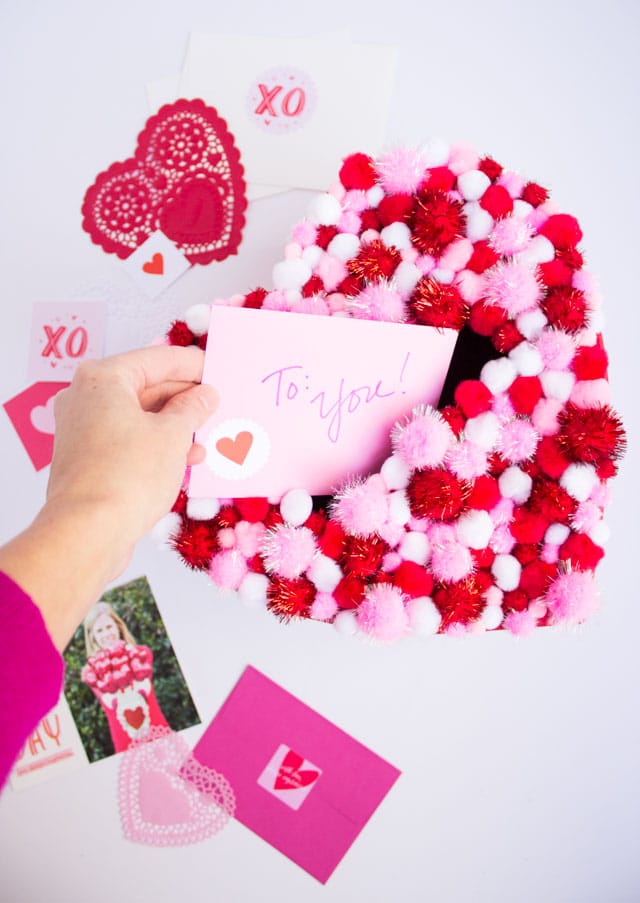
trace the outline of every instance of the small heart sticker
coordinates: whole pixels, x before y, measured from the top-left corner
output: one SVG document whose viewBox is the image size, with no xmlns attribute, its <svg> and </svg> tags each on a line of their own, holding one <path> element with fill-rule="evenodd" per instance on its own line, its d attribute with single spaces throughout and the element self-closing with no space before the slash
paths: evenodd
<svg viewBox="0 0 640 903">
<path fill-rule="evenodd" d="M 253 444 L 253 435 L 247 431 L 240 431 L 234 439 L 227 437 L 223 437 L 216 442 L 216 450 L 224 457 L 239 465 L 243 464 Z"/>
<path fill-rule="evenodd" d="M 150 261 L 143 263 L 142 270 L 146 273 L 152 275 L 164 275 L 164 259 L 162 253 L 155 253 Z"/>
</svg>

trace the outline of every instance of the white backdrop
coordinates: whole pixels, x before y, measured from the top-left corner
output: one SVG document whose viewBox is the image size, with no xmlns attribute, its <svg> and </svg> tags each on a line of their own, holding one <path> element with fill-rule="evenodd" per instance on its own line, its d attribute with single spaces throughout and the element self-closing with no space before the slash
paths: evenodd
<svg viewBox="0 0 640 903">
<path fill-rule="evenodd" d="M 26 354 L 32 302 L 104 298 L 110 305 L 109 352 L 144 342 L 185 306 L 267 281 L 291 225 L 303 214 L 309 195 L 298 191 L 252 204 L 239 257 L 188 273 L 159 301 L 133 313 L 121 270 L 81 231 L 79 210 L 84 190 L 108 163 L 128 156 L 147 113 L 144 82 L 179 69 L 190 30 L 296 35 L 348 25 L 357 41 L 391 41 L 401 48 L 388 135 L 392 141 L 418 141 L 436 135 L 468 142 L 553 189 L 554 199 L 581 220 L 589 267 L 598 274 L 607 299 L 607 338 L 616 405 L 626 420 L 631 447 L 614 487 L 609 552 L 599 571 L 602 612 L 578 631 L 541 630 L 525 641 L 501 633 L 461 641 L 441 637 L 384 650 L 362 646 L 316 624 L 287 627 L 214 594 L 208 581 L 144 542 L 122 580 L 147 573 L 204 722 L 213 716 L 247 663 L 252 663 L 403 770 L 401 778 L 325 888 L 243 827 L 233 822 L 219 837 L 185 849 L 152 849 L 123 841 L 116 802 L 117 759 L 110 759 L 22 793 L 5 792 L 0 802 L 0 900 L 14 903 L 102 901 L 379 901 L 617 903 L 640 899 L 640 738 L 638 710 L 640 620 L 635 575 L 638 540 L 638 359 L 637 222 L 640 142 L 637 110 L 640 8 L 634 0 L 538 0 L 529 6 L 505 0 L 369 3 L 324 0 L 320 16 L 313 4 L 216 4 L 199 0 L 91 3 L 4 0 L 0 3 L 1 133 L 2 402 L 26 387 Z M 43 497 L 48 472 L 35 474 L 6 417 L 0 417 L 0 540 L 28 523 Z M 193 744 L 203 729 L 186 733 Z"/>
</svg>

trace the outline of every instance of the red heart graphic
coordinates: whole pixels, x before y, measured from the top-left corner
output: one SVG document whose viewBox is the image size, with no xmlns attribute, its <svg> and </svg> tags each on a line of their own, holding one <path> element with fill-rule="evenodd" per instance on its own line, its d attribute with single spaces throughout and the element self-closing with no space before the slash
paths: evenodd
<svg viewBox="0 0 640 903">
<path fill-rule="evenodd" d="M 130 726 L 136 730 L 140 728 L 143 724 L 145 715 L 142 707 L 139 706 L 135 709 L 128 709 L 124 711 L 124 718 Z"/>
<path fill-rule="evenodd" d="M 162 253 L 155 253 L 150 261 L 145 262 L 142 267 L 143 271 L 148 274 L 155 275 L 163 275 L 164 271 L 164 259 Z"/>
<path fill-rule="evenodd" d="M 281 764 L 278 773 L 274 782 L 274 789 L 279 790 L 294 790 L 308 786 L 317 780 L 320 773 L 315 770 L 307 769 L 301 770 L 300 766 L 304 763 L 304 759 L 292 750 L 288 751 Z"/>
<path fill-rule="evenodd" d="M 203 264 L 222 259 L 237 252 L 245 222 L 246 190 L 240 156 L 226 122 L 200 100 L 181 100 L 165 106 L 149 120 L 139 137 L 134 157 L 114 164 L 98 175 L 93 185 L 87 190 L 82 207 L 83 226 L 93 241 L 106 251 L 127 259 L 154 231 L 161 229 L 172 239 L 190 262 Z"/>
<path fill-rule="evenodd" d="M 247 431 L 242 431 L 237 434 L 235 440 L 225 436 L 216 442 L 216 450 L 226 458 L 240 465 L 244 463 L 253 443 L 253 435 Z"/>
</svg>

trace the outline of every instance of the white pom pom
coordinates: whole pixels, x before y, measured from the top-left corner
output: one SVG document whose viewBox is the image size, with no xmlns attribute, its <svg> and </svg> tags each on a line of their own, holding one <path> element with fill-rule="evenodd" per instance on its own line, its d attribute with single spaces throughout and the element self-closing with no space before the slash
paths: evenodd
<svg viewBox="0 0 640 903">
<path fill-rule="evenodd" d="M 379 185 L 375 185 L 366 192 L 366 196 L 368 204 L 372 208 L 376 208 L 385 195 L 383 188 Z"/>
<path fill-rule="evenodd" d="M 411 632 L 416 635 L 423 637 L 432 636 L 437 633 L 441 623 L 441 617 L 440 613 L 430 597 L 416 597 L 407 603 L 406 610 L 408 615 Z"/>
<path fill-rule="evenodd" d="M 355 636 L 358 632 L 358 625 L 355 613 L 351 610 L 344 610 L 337 614 L 333 622 L 334 628 L 341 634 L 348 636 Z"/>
<path fill-rule="evenodd" d="M 595 525 L 587 534 L 594 543 L 600 546 L 605 545 L 609 540 L 611 532 L 608 524 L 602 520 Z"/>
<path fill-rule="evenodd" d="M 479 170 L 472 170 L 459 175 L 457 181 L 457 187 L 464 198 L 468 201 L 476 201 L 480 199 L 491 184 L 491 181 L 487 175 Z"/>
<path fill-rule="evenodd" d="M 541 374 L 540 378 L 543 390 L 547 398 L 554 398 L 565 403 L 569 398 L 575 382 L 575 373 L 567 371 L 559 371 L 547 370 Z"/>
<path fill-rule="evenodd" d="M 220 509 L 220 504 L 218 499 L 214 498 L 191 498 L 187 501 L 186 512 L 188 517 L 194 520 L 210 520 L 216 516 Z"/>
<path fill-rule="evenodd" d="M 332 195 L 327 193 L 323 193 L 314 198 L 310 205 L 308 216 L 311 221 L 318 225 L 337 225 L 342 213 L 342 208 L 340 202 Z"/>
<path fill-rule="evenodd" d="M 533 206 L 519 198 L 514 201 L 512 215 L 517 218 L 522 219 L 526 218 L 533 210 Z"/>
<path fill-rule="evenodd" d="M 300 526 L 307 520 L 312 511 L 313 505 L 313 500 L 310 494 L 304 489 L 294 489 L 287 492 L 283 497 L 280 503 L 280 512 L 284 520 L 288 523 L 294 526 Z"/>
<path fill-rule="evenodd" d="M 243 579 L 239 587 L 238 592 L 239 598 L 247 607 L 254 608 L 266 605 L 267 599 L 267 590 L 269 583 L 267 575 L 250 572 Z"/>
<path fill-rule="evenodd" d="M 472 242 L 476 242 L 488 238 L 492 231 L 494 223 L 493 219 L 489 213 L 485 210 L 476 202 L 470 202 L 465 205 L 464 210 L 466 218 L 466 236 Z"/>
<path fill-rule="evenodd" d="M 544 367 L 544 363 L 539 352 L 534 346 L 527 342 L 522 342 L 510 351 L 509 358 L 514 365 L 517 371 L 520 376 L 536 376 L 542 373 Z"/>
<path fill-rule="evenodd" d="M 309 279 L 312 274 L 311 268 L 302 258 L 280 261 L 273 268 L 273 274 L 272 276 L 275 289 L 282 291 L 301 288 Z"/>
<path fill-rule="evenodd" d="M 181 524 L 181 517 L 175 512 L 169 512 L 154 525 L 149 534 L 150 539 L 160 548 L 169 545 L 169 541 L 179 531 Z"/>
<path fill-rule="evenodd" d="M 493 395 L 499 394 L 507 390 L 517 376 L 517 371 L 515 365 L 510 359 L 506 357 L 488 361 L 482 368 L 480 377 L 482 382 L 489 388 Z"/>
<path fill-rule="evenodd" d="M 545 533 L 544 540 L 545 543 L 553 545 L 561 545 L 567 538 L 571 532 L 569 527 L 564 524 L 558 523 L 552 523 L 547 529 Z"/>
<path fill-rule="evenodd" d="M 338 584 L 344 575 L 340 567 L 337 562 L 327 556 L 321 554 L 316 556 L 307 570 L 306 575 L 320 592 L 324 592 L 331 593 Z"/>
<path fill-rule="evenodd" d="M 451 284 L 455 276 L 454 270 L 437 267 L 429 273 L 429 277 L 432 278 L 442 284 Z"/>
<path fill-rule="evenodd" d="M 408 532 L 405 535 L 398 549 L 399 553 L 404 560 L 408 560 L 420 565 L 426 564 L 430 554 L 430 544 L 426 534 L 418 532 Z"/>
<path fill-rule="evenodd" d="M 493 630 L 500 626 L 504 618 L 504 614 L 502 608 L 497 605 L 487 605 L 483 610 L 480 616 L 479 621 L 486 630 Z"/>
<path fill-rule="evenodd" d="M 445 166 L 448 162 L 450 155 L 450 145 L 441 138 L 434 138 L 422 145 L 419 149 L 420 153 L 424 160 L 426 167 L 434 167 Z"/>
<path fill-rule="evenodd" d="M 500 429 L 500 422 L 497 416 L 490 410 L 468 420 L 465 426 L 464 433 L 465 437 L 486 451 L 492 450 L 495 446 Z"/>
<path fill-rule="evenodd" d="M 405 492 L 401 490 L 398 490 L 390 493 L 389 498 L 389 520 L 393 523 L 401 526 L 406 524 L 411 518 L 411 513 L 409 504 Z"/>
<path fill-rule="evenodd" d="M 498 480 L 500 491 L 503 497 L 511 499 L 517 504 L 524 504 L 528 499 L 530 495 L 532 486 L 532 478 L 526 473 L 516 466 L 510 466 L 501 474 Z"/>
<path fill-rule="evenodd" d="M 517 260 L 530 264 L 531 266 L 552 261 L 555 257 L 555 247 L 545 236 L 537 235 L 530 242 L 525 249 L 521 253 L 517 255 Z"/>
<path fill-rule="evenodd" d="M 185 314 L 184 319 L 188 327 L 195 336 L 200 336 L 208 333 L 211 308 L 209 304 L 202 303 L 194 305 L 188 308 Z"/>
<path fill-rule="evenodd" d="M 408 465 L 397 455 L 392 455 L 386 459 L 381 468 L 380 473 L 388 489 L 391 490 L 404 489 L 408 485 L 411 471 Z"/>
<path fill-rule="evenodd" d="M 414 264 L 404 261 L 396 269 L 393 276 L 393 280 L 399 291 L 404 295 L 408 295 L 411 293 L 422 276 L 421 272 Z"/>
<path fill-rule="evenodd" d="M 412 247 L 411 238 L 411 231 L 405 223 L 399 222 L 394 222 L 381 230 L 380 236 L 383 243 L 386 247 L 393 246 L 400 250 Z"/>
<path fill-rule="evenodd" d="M 310 245 L 303 250 L 302 255 L 303 260 L 312 270 L 316 267 L 320 261 L 323 255 L 323 250 L 316 245 Z"/>
<path fill-rule="evenodd" d="M 487 511 L 481 510 L 472 510 L 462 515 L 458 520 L 456 526 L 456 530 L 458 537 L 463 544 L 472 549 L 484 549 L 488 544 L 495 527 L 492 519 Z"/>
<path fill-rule="evenodd" d="M 519 560 L 512 555 L 504 554 L 500 554 L 495 557 L 492 565 L 491 570 L 498 587 L 504 591 L 508 591 L 515 590 L 518 586 L 522 569 Z"/>
<path fill-rule="evenodd" d="M 560 484 L 573 498 L 579 502 L 586 501 L 598 481 L 597 473 L 592 465 L 579 463 L 572 463 L 566 469 L 559 480 Z"/>
<path fill-rule="evenodd" d="M 358 236 L 348 233 L 341 233 L 334 236 L 327 248 L 327 252 L 332 256 L 344 262 L 356 256 L 360 248 L 360 242 Z"/>
<path fill-rule="evenodd" d="M 537 339 L 542 330 L 546 325 L 548 321 L 541 309 L 534 309 L 536 310 L 527 311 L 517 317 L 516 322 L 517 328 L 524 337 L 530 341 Z"/>
</svg>

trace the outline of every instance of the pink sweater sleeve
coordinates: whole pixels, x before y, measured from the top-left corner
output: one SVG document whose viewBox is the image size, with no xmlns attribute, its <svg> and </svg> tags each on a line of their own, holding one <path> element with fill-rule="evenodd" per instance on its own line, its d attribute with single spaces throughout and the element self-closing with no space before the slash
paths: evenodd
<svg viewBox="0 0 640 903">
<path fill-rule="evenodd" d="M 4 783 L 8 774 L 23 745 L 40 720 L 57 702 L 61 692 L 64 668 L 62 659 L 48 633 L 40 611 L 22 589 L 7 576 L 0 572 L 0 623 L 3 635 L 3 650 L 0 656 L 0 788 Z"/>
</svg>

